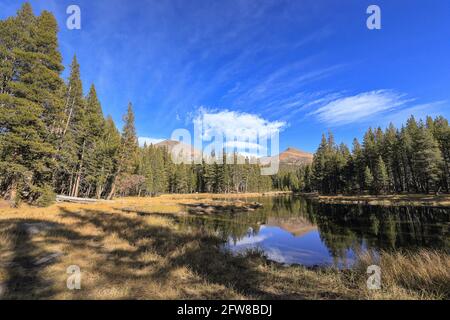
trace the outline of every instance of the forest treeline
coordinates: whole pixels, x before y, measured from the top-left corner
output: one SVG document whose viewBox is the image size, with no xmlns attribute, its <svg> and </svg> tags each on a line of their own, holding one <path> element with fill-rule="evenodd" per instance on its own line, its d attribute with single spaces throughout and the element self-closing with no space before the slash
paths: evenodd
<svg viewBox="0 0 450 320">
<path fill-rule="evenodd" d="M 336 144 L 332 132 L 328 136 L 323 135 L 321 142 L 314 156 L 313 163 L 293 171 L 285 172 L 274 178 L 276 188 L 307 192 L 318 192 L 322 194 L 356 194 L 369 193 L 373 194 L 422 193 L 437 193 L 450 191 L 450 129 L 448 120 L 441 116 L 434 118 L 428 117 L 424 120 L 416 120 L 412 115 L 400 129 L 391 124 L 386 130 L 369 128 L 363 137 L 362 145 L 355 137 L 351 151 L 346 144 Z"/>
<path fill-rule="evenodd" d="M 421 122 L 411 118 L 403 128 L 397 129 L 392 125 L 384 131 L 380 129 L 367 131 L 362 145 L 355 139 L 352 152 L 345 144 L 336 145 L 332 134 L 323 138 L 311 165 L 285 169 L 275 176 L 260 176 L 260 166 L 247 159 L 240 164 L 205 162 L 201 164 L 174 164 L 167 149 L 149 145 L 139 146 L 135 128 L 133 108 L 130 102 L 123 118 L 124 124 L 120 132 L 110 116 L 105 117 L 94 85 L 84 94 L 79 64 L 75 56 L 70 66 L 70 74 L 67 80 L 62 78 L 63 65 L 57 37 L 58 27 L 56 20 L 50 12 L 44 10 L 39 16 L 35 16 L 30 5 L 26 2 L 15 16 L 0 21 L 0 196 L 17 205 L 22 201 L 39 205 L 51 203 L 57 194 L 73 196 L 110 199 L 117 195 L 138 195 L 143 196 L 162 193 L 225 192 L 260 192 L 274 189 L 326 193 L 356 193 L 449 192 L 450 132 L 448 121 L 442 117 Z"/>
<path fill-rule="evenodd" d="M 58 28 L 56 20 L 50 12 L 44 11 L 38 16 L 34 15 L 30 4 L 25 3 L 16 15 L 0 22 L 0 193 L 5 198 L 16 204 L 22 200 L 43 206 L 55 199 L 55 193 L 77 197 L 91 197 L 111 199 L 114 195 L 145 195 L 168 192 L 178 193 L 199 192 L 237 192 L 260 191 L 270 189 L 272 184 L 271 178 L 260 175 L 259 167 L 246 161 L 241 165 L 232 166 L 228 164 L 174 165 L 167 149 L 150 146 L 139 147 L 134 124 L 134 117 L 131 102 L 124 117 L 124 127 L 120 133 L 111 117 L 104 117 L 94 84 L 90 88 L 88 94 L 84 96 L 79 64 L 75 56 L 70 66 L 70 75 L 67 82 L 60 76 L 64 69 L 57 36 Z"/>
</svg>

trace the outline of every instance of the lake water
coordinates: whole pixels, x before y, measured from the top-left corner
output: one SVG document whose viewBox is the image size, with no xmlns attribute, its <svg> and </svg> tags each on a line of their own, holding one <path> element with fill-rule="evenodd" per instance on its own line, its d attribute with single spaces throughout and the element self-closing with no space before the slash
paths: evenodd
<svg viewBox="0 0 450 320">
<path fill-rule="evenodd" d="M 375 254 L 381 250 L 395 251 L 404 249 L 415 250 L 422 248 L 450 249 L 450 209 L 442 208 L 365 206 L 361 205 L 339 205 L 321 204 L 315 201 L 295 196 L 284 196 L 282 197 L 266 197 L 255 199 L 245 199 L 245 201 L 257 201 L 263 204 L 262 208 L 255 211 L 230 214 L 211 215 L 200 217 L 189 217 L 184 221 L 191 226 L 194 225 L 223 238 L 225 249 L 237 253 L 256 249 L 264 252 L 269 259 L 286 264 L 300 264 L 308 266 L 331 265 L 341 268 L 351 267 L 356 254 L 366 251 L 370 251 Z"/>
</svg>

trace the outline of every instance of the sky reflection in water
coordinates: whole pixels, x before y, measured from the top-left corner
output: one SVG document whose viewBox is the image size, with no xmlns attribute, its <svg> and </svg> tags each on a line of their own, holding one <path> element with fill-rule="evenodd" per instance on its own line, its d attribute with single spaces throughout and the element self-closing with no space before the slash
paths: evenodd
<svg viewBox="0 0 450 320">
<path fill-rule="evenodd" d="M 417 250 L 421 248 L 446 249 L 450 248 L 449 228 L 450 224 L 450 212 L 449 208 L 393 207 L 350 205 L 338 205 L 322 204 L 300 197 L 284 196 L 286 197 L 266 197 L 255 199 L 248 199 L 244 201 L 257 201 L 263 204 L 262 208 L 252 212 L 245 212 L 234 214 L 219 214 L 201 218 L 191 217 L 184 221 L 191 226 L 194 225 L 225 239 L 225 248 L 235 253 L 256 249 L 263 251 L 269 259 L 286 264 L 300 264 L 308 266 L 323 265 L 331 265 L 341 268 L 350 267 L 358 254 L 367 251 L 376 254 L 381 250 L 391 251 L 404 250 Z"/>
<path fill-rule="evenodd" d="M 250 234 L 236 242 L 232 239 L 229 240 L 226 247 L 234 252 L 243 252 L 250 249 L 258 249 L 263 251 L 270 260 L 286 264 L 300 264 L 308 266 L 321 265 L 336 265 L 343 267 L 351 265 L 355 257 L 354 252 L 350 249 L 346 251 L 344 258 L 337 262 L 330 254 L 327 247 L 321 240 L 319 231 L 315 230 L 308 231 L 307 233 L 297 236 L 277 226 L 261 226 L 257 235 Z"/>
</svg>

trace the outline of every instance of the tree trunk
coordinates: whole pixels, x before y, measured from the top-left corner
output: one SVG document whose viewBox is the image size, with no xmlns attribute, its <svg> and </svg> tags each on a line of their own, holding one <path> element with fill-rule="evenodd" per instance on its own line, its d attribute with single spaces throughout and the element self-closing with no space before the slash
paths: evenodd
<svg viewBox="0 0 450 320">
<path fill-rule="evenodd" d="M 86 197 L 89 198 L 90 198 L 91 189 L 92 185 L 90 184 L 89 183 L 88 189 L 86 193 Z"/>
<path fill-rule="evenodd" d="M 79 188 L 81 179 L 81 169 L 80 169 L 77 175 L 72 196 L 74 197 L 78 197 L 79 192 Z"/>
<path fill-rule="evenodd" d="M 73 191 L 73 172 L 70 176 L 70 181 L 68 191 L 68 196 L 71 196 Z"/>
<path fill-rule="evenodd" d="M 17 198 L 17 193 L 18 185 L 15 179 L 14 179 L 11 184 L 9 191 L 8 201 L 9 200 L 11 204 L 11 206 L 15 206 Z"/>
<path fill-rule="evenodd" d="M 80 184 L 81 182 L 81 176 L 83 167 L 84 153 L 85 146 L 86 140 L 84 140 L 83 143 L 80 159 L 79 167 L 77 175 L 75 184 L 74 186 L 73 197 L 78 197 Z"/>
<path fill-rule="evenodd" d="M 96 199 L 100 199 L 101 197 L 101 195 L 103 191 L 103 189 L 100 184 L 97 184 L 96 191 Z"/>
<path fill-rule="evenodd" d="M 112 198 L 113 198 L 115 194 L 116 184 L 117 174 L 113 179 L 111 189 L 109 195 L 107 196 L 107 200 L 112 200 Z"/>
</svg>

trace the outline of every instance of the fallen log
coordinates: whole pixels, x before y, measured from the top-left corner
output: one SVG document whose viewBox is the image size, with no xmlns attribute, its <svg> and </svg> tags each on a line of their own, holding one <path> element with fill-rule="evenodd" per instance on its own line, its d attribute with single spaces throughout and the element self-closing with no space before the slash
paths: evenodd
<svg viewBox="0 0 450 320">
<path fill-rule="evenodd" d="M 82 203 L 94 203 L 108 201 L 106 200 L 100 199 L 82 198 L 66 196 L 61 195 L 57 195 L 56 197 L 56 201 L 59 202 L 63 202 Z"/>
</svg>

